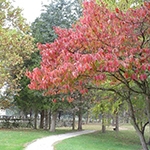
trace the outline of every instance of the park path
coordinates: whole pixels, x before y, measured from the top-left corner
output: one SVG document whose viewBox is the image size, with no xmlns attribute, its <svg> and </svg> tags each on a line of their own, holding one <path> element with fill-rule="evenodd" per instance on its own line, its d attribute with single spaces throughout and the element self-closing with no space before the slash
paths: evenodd
<svg viewBox="0 0 150 150">
<path fill-rule="evenodd" d="M 54 150 L 54 144 L 63 140 L 66 139 L 77 136 L 85 134 L 87 134 L 95 132 L 95 130 L 83 130 L 85 131 L 80 131 L 68 133 L 64 134 L 54 135 L 46 137 L 39 139 L 38 139 L 30 144 L 26 146 L 28 147 L 25 148 L 25 150 Z"/>
</svg>

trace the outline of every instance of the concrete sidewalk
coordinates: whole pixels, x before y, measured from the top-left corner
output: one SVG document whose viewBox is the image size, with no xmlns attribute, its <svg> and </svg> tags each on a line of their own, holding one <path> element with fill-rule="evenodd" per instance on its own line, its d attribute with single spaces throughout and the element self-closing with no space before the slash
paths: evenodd
<svg viewBox="0 0 150 150">
<path fill-rule="evenodd" d="M 66 139 L 77 136 L 85 134 L 87 134 L 95 132 L 95 130 L 83 130 L 85 131 L 80 131 L 69 133 L 57 135 L 49 136 L 44 138 L 38 139 L 32 143 L 28 145 L 25 149 L 26 150 L 54 150 L 54 146 L 53 148 L 54 143 L 61 141 L 65 139 Z"/>
</svg>

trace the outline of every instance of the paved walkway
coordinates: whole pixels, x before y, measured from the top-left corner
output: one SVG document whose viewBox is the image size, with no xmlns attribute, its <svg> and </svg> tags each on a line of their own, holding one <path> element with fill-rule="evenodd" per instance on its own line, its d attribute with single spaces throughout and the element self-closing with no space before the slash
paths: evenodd
<svg viewBox="0 0 150 150">
<path fill-rule="evenodd" d="M 69 133 L 57 135 L 49 136 L 44 138 L 38 139 L 32 143 L 28 145 L 25 149 L 26 150 L 54 150 L 54 149 L 53 145 L 57 142 L 61 141 L 65 139 L 77 136 L 84 134 L 87 134 L 95 132 L 94 130 L 83 130 L 85 131 L 80 131 Z"/>
</svg>

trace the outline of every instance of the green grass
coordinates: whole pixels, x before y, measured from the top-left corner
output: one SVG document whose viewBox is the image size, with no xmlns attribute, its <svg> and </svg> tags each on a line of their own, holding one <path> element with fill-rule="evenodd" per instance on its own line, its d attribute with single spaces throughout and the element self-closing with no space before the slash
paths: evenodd
<svg viewBox="0 0 150 150">
<path fill-rule="evenodd" d="M 132 125 L 128 124 L 120 125 L 120 131 L 117 133 L 114 131 L 112 126 L 108 127 L 106 133 L 101 133 L 100 131 L 92 134 L 83 135 L 78 137 L 70 138 L 72 139 L 67 139 L 56 145 L 55 146 L 55 150 L 140 150 L 142 149 L 139 138 Z M 85 129 L 90 129 L 99 130 L 101 129 L 101 125 L 99 124 L 91 125 L 93 124 L 89 124 L 82 127 Z M 148 133 L 148 132 L 149 131 L 145 132 Z"/>
<path fill-rule="evenodd" d="M 142 149 L 138 138 L 135 132 L 133 131 L 121 131 L 117 134 L 116 132 L 112 131 L 108 131 L 105 133 L 97 132 L 93 134 L 89 134 L 76 137 L 62 141 L 62 142 L 55 145 L 55 150 L 140 150 Z"/>
<path fill-rule="evenodd" d="M 139 139 L 132 126 L 130 125 L 124 125 L 120 127 L 121 131 L 117 134 L 116 132 L 112 130 L 112 127 L 107 128 L 107 132 L 104 134 L 100 132 L 98 132 L 91 134 L 84 135 L 65 140 L 55 146 L 57 150 L 140 150 L 142 149 L 140 144 Z M 60 134 L 68 132 L 71 132 L 71 128 L 67 128 L 65 127 L 63 128 L 57 128 L 56 132 L 54 133 L 50 133 L 49 131 L 41 130 L 0 130 L 0 150 L 23 150 L 26 144 L 31 142 L 36 139 L 56 134 Z M 102 125 L 98 124 L 89 124 L 83 126 L 83 129 L 87 129 L 100 130 Z"/>
<path fill-rule="evenodd" d="M 70 130 L 57 130 L 56 133 L 50 133 L 49 131 L 39 130 L 0 130 L 0 150 L 23 150 L 23 149 L 27 143 L 28 143 L 38 138 L 40 138 L 54 134 L 60 134 L 68 132 Z"/>
</svg>

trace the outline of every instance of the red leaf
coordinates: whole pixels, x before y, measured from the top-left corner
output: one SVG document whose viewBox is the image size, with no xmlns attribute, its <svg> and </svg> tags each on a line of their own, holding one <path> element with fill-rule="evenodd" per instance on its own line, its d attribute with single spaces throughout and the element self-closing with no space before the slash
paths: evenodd
<svg viewBox="0 0 150 150">
<path fill-rule="evenodd" d="M 141 74 L 140 76 L 140 80 L 144 81 L 145 80 L 147 79 L 147 75 L 145 74 Z"/>
<path fill-rule="evenodd" d="M 55 99 L 53 99 L 53 103 L 56 103 L 58 101 Z"/>
<path fill-rule="evenodd" d="M 115 8 L 116 13 L 119 13 L 119 9 L 117 8 Z"/>
</svg>

